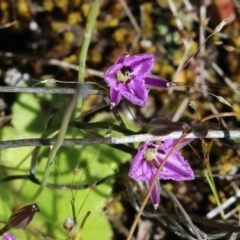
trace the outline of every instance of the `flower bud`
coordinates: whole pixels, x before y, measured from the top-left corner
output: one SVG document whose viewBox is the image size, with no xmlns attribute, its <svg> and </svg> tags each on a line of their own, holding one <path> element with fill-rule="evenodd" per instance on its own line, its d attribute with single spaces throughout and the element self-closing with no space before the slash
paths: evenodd
<svg viewBox="0 0 240 240">
<path fill-rule="evenodd" d="M 153 135 L 162 136 L 167 135 L 175 131 L 180 131 L 187 132 L 191 129 L 189 125 L 187 123 L 179 122 L 171 122 L 173 121 L 166 119 L 156 118 L 154 119 L 153 119 L 148 123 L 147 128 L 148 133 L 152 134 Z"/>
<path fill-rule="evenodd" d="M 4 234 L 6 232 L 11 229 L 17 229 L 22 228 L 29 224 L 34 216 L 36 212 L 38 212 L 40 211 L 37 204 L 35 203 L 36 204 L 27 205 L 21 208 L 11 215 L 6 226 L 5 226 L 1 229 L 0 230 L 0 235 Z"/>
<path fill-rule="evenodd" d="M 199 138 L 203 138 L 206 137 L 207 133 L 208 135 L 208 127 L 205 123 L 201 122 L 198 122 L 192 125 L 192 131 L 195 136 Z"/>
<path fill-rule="evenodd" d="M 22 228 L 29 224 L 34 216 L 36 212 L 38 212 L 40 211 L 37 204 L 35 203 L 36 204 L 27 205 L 21 208 L 11 215 L 8 221 L 8 224 L 10 228 L 17 229 Z"/>
<path fill-rule="evenodd" d="M 68 216 L 65 220 L 63 224 L 63 229 L 67 232 L 71 232 L 74 226 L 74 221 L 72 217 L 70 216 Z"/>
</svg>

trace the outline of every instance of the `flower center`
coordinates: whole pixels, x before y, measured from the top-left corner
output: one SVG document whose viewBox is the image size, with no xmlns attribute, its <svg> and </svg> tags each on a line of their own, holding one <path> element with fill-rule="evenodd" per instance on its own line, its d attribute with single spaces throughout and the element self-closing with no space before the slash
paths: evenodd
<svg viewBox="0 0 240 240">
<path fill-rule="evenodd" d="M 131 75 L 133 72 L 132 68 L 128 66 L 124 66 L 119 70 L 117 72 L 117 76 L 118 82 L 123 82 L 121 83 L 127 84 L 131 79 Z"/>
<path fill-rule="evenodd" d="M 157 155 L 156 149 L 154 148 L 147 148 L 149 149 L 145 150 L 144 155 L 144 157 L 147 162 L 151 162 L 156 159 Z"/>
</svg>

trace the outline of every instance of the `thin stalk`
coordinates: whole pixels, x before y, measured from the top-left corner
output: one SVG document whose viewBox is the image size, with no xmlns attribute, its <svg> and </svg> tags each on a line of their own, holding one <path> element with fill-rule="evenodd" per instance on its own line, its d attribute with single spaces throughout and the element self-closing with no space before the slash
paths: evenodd
<svg viewBox="0 0 240 240">
<path fill-rule="evenodd" d="M 90 43 L 93 29 L 96 18 L 99 10 L 100 4 L 100 0 L 95 0 L 91 9 L 88 19 L 86 27 L 84 34 L 84 39 L 81 50 L 79 58 L 79 68 L 78 77 L 78 81 L 82 83 L 84 82 L 85 68 L 86 63 L 87 53 Z"/>
<path fill-rule="evenodd" d="M 78 65 L 73 64 L 55 59 L 50 59 L 33 56 L 29 55 L 12 53 L 13 52 L 4 52 L 0 51 L 0 57 L 3 57 L 17 59 L 25 59 L 40 62 L 44 64 L 46 64 L 56 66 L 63 68 L 71 69 L 75 71 L 79 71 L 79 69 Z M 88 68 L 88 73 L 93 76 L 103 77 L 103 72 L 93 69 Z"/>
<path fill-rule="evenodd" d="M 84 217 L 84 218 L 81 223 L 80 228 L 76 237 L 75 240 L 80 240 L 82 234 L 83 228 L 85 224 L 87 219 L 91 213 L 89 210 Z"/>
<path fill-rule="evenodd" d="M 216 187 L 213 176 L 212 177 L 212 172 L 209 159 L 209 155 L 206 150 L 206 149 L 203 148 L 203 150 L 206 156 L 207 160 L 206 164 L 207 168 L 207 172 L 204 173 L 210 187 L 217 203 L 217 205 L 219 208 L 220 214 L 223 220 L 227 219 L 225 217 L 225 216 L 221 203 L 219 197 L 217 193 Z M 212 146 L 212 143 L 211 144 Z M 210 147 L 211 149 L 211 146 Z"/>
<path fill-rule="evenodd" d="M 35 195 L 34 194 L 34 199 L 38 196 L 40 195 L 46 184 L 55 158 L 58 151 L 62 145 L 64 139 L 66 134 L 71 117 L 76 105 L 78 97 L 78 96 L 76 93 L 71 101 L 64 115 L 60 130 L 55 143 L 54 144 L 50 152 L 48 160 L 44 173 L 44 175 L 39 188 Z"/>
<path fill-rule="evenodd" d="M 218 206 L 220 214 L 223 220 L 225 220 L 226 219 L 223 208 L 220 201 L 217 191 L 213 176 L 210 164 L 209 158 L 209 154 L 206 148 L 204 147 L 203 146 L 203 150 L 206 160 L 207 172 L 204 172 L 206 178 L 213 194 Z M 211 149 L 213 141 L 212 143 L 211 141 L 210 148 Z"/>
<path fill-rule="evenodd" d="M 157 141 L 163 141 L 169 139 L 176 139 L 181 138 L 182 132 L 176 131 L 178 132 L 173 132 L 165 136 L 154 136 L 150 134 L 140 134 L 128 136 L 112 137 L 105 137 L 107 138 L 102 137 L 76 138 L 72 138 L 64 139 L 62 143 L 63 146 L 87 145 L 104 144 L 109 144 L 114 145 L 121 144 L 138 142 Z M 31 138 L 33 139 L 10 140 L 4 141 L 0 141 L 0 149 L 13 148 L 21 147 L 38 146 L 50 146 L 55 144 L 57 140 L 50 138 Z M 235 130 L 231 131 L 213 130 L 208 132 L 208 135 L 204 138 L 215 138 L 219 139 L 223 138 L 240 139 L 240 131 Z M 185 138 L 187 139 L 191 138 L 195 139 L 198 138 L 191 133 Z"/>
<path fill-rule="evenodd" d="M 211 174 L 209 174 L 206 172 L 204 173 L 209 185 L 211 189 L 215 199 L 217 203 L 218 208 L 219 206 L 220 214 L 222 219 L 225 220 L 225 215 L 223 209 L 221 205 L 221 203 L 218 196 L 216 189 L 215 184 L 213 180 L 213 176 L 212 178 Z M 211 171 L 211 169 L 208 163 L 207 165 L 208 171 Z"/>
<path fill-rule="evenodd" d="M 62 145 L 63 142 L 67 131 L 70 120 L 76 106 L 78 98 L 79 100 L 79 112 L 81 113 L 82 102 L 82 98 L 77 92 L 73 97 L 64 115 L 60 130 L 55 143 L 49 155 L 48 161 L 45 170 L 43 178 L 39 188 L 34 197 L 35 198 L 41 193 L 44 188 L 46 184 L 55 158 L 58 151 Z M 83 84 L 84 80 L 85 70 L 85 64 L 87 56 L 88 48 L 90 44 L 91 37 L 94 25 L 98 12 L 100 6 L 100 2 L 99 0 L 95 0 L 89 14 L 86 29 L 84 35 L 84 37 L 79 59 L 79 66 L 78 81 Z"/>
<path fill-rule="evenodd" d="M 76 89 L 74 88 L 59 88 L 41 87 L 43 88 L 37 87 L 25 87 L 7 86 L 0 86 L 0 92 L 13 93 L 36 93 L 55 94 L 67 94 L 72 95 L 76 93 Z M 103 95 L 103 91 L 101 90 L 95 90 L 89 89 L 89 95 Z M 91 84 L 85 83 L 83 84 L 86 86 L 90 85 Z"/>
</svg>

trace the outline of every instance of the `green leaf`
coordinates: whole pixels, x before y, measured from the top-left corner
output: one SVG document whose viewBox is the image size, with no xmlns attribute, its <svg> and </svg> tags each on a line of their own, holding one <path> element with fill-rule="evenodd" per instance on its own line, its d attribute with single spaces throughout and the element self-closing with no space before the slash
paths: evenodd
<svg viewBox="0 0 240 240">
<path fill-rule="evenodd" d="M 55 95 L 45 94 L 19 94 L 17 100 L 13 106 L 13 115 L 12 124 L 16 130 L 18 130 L 20 135 L 21 133 L 23 138 L 40 137 L 45 128 L 45 124 L 47 120 L 51 110 L 59 100 L 59 96 Z M 57 112 L 54 118 L 55 122 L 60 123 L 64 108 L 62 106 L 61 111 Z"/>
<path fill-rule="evenodd" d="M 79 215 L 77 218 L 77 227 L 79 227 L 86 213 L 90 211 L 91 213 L 85 223 L 81 239 L 98 239 L 100 235 L 102 239 L 111 239 L 112 233 L 110 224 L 106 216 L 101 213 L 101 209 L 106 205 L 112 190 L 112 181 L 110 179 L 91 190 L 89 188 L 84 190 L 75 191 L 45 188 L 39 197 L 33 201 L 32 198 L 38 187 L 39 186 L 27 180 L 16 180 L 0 185 L 1 196 L 0 201 L 1 205 L 0 210 L 0 220 L 7 220 L 12 213 L 11 209 L 17 209 L 27 204 L 36 202 L 40 208 L 40 212 L 35 215 L 27 230 L 11 230 L 10 232 L 20 239 L 40 239 L 41 234 L 45 234 L 54 238 L 67 239 L 67 233 L 63 231 L 62 226 L 65 220 L 69 215 L 72 216 L 71 202 L 74 196 L 74 202 L 76 213 L 79 211 Z M 114 173 L 117 169 L 118 165 L 128 160 L 129 155 L 107 146 L 88 146 L 61 147 L 55 160 L 55 164 L 52 168 L 48 182 L 55 184 L 72 185 L 92 184 Z M 17 100 L 13 106 L 13 119 L 12 123 L 13 127 L 4 127 L 2 131 L 2 140 L 19 139 L 33 137 L 40 138 L 44 130 L 45 122 L 49 115 L 50 109 L 59 101 L 58 97 L 47 95 L 20 94 Z M 5 166 L 12 166 L 16 169 L 9 169 L 1 170 L 1 177 L 17 174 L 28 174 L 30 170 L 30 164 L 32 147 L 23 147 L 25 148 L 5 149 L 1 151 L 2 157 L 2 164 Z M 38 157 L 38 164 L 36 177 L 41 180 L 44 172 L 50 150 L 50 147 L 42 147 Z M 82 133 L 77 128 L 69 127 L 67 137 L 82 137 Z M 64 107 L 53 116 L 53 124 L 60 123 Z M 79 170 L 77 175 L 72 174 L 78 165 Z M 24 163 L 19 166 L 19 163 L 24 159 Z M 105 133 L 106 129 L 99 131 Z M 4 205 L 4 212 L 2 209 Z"/>
</svg>

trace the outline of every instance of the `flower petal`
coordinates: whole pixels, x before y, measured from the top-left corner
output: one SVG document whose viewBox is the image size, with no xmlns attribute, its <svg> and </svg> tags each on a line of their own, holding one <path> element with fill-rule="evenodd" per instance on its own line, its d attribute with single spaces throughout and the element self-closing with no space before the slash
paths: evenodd
<svg viewBox="0 0 240 240">
<path fill-rule="evenodd" d="M 157 180 L 154 185 L 153 189 L 150 196 L 151 201 L 156 211 L 157 207 L 158 208 L 160 200 L 160 183 L 158 179 Z M 145 181 L 146 184 L 148 189 L 149 189 L 152 183 L 153 179 L 152 177 L 150 180 Z"/>
<path fill-rule="evenodd" d="M 147 88 L 152 89 L 167 88 L 171 85 L 170 84 L 167 80 L 157 76 L 152 75 L 148 75 L 143 79 L 145 80 L 145 84 Z"/>
<path fill-rule="evenodd" d="M 121 69 L 123 65 L 121 64 L 115 64 L 111 66 L 106 70 L 106 71 L 104 75 L 104 79 L 110 87 L 116 88 L 114 89 L 117 90 L 119 84 L 117 78 L 117 72 Z"/>
<path fill-rule="evenodd" d="M 145 180 L 150 179 L 152 175 L 150 171 L 149 172 L 149 167 L 147 163 L 143 158 L 143 155 L 141 154 L 137 154 L 134 158 L 132 162 L 131 167 L 129 173 L 129 177 L 130 177 L 136 180 Z"/>
<path fill-rule="evenodd" d="M 160 173 L 159 178 L 162 179 L 183 180 L 190 180 L 194 179 L 194 173 L 190 166 L 185 160 L 179 151 L 174 151 L 169 158 L 165 164 L 162 171 Z M 157 157 L 159 164 L 161 164 L 166 155 L 164 153 L 164 155 L 159 153 Z"/>
<path fill-rule="evenodd" d="M 154 62 L 155 57 L 154 54 L 149 54 L 143 53 L 145 54 L 140 54 L 132 56 L 126 57 L 124 60 L 123 65 L 125 66 L 129 66 L 133 69 L 135 77 L 139 78 L 143 78 L 152 70 Z"/>
<path fill-rule="evenodd" d="M 112 107 L 116 107 L 119 103 L 121 100 L 122 96 L 119 91 L 114 90 L 114 88 L 111 88 L 110 91 L 110 98 Z"/>
<path fill-rule="evenodd" d="M 122 64 L 124 62 L 125 58 L 129 57 L 131 55 L 127 54 L 125 54 L 121 55 L 116 61 L 115 64 Z"/>
<path fill-rule="evenodd" d="M 190 138 L 186 139 L 187 138 L 183 139 L 179 145 L 177 146 L 177 150 L 191 143 L 194 139 L 195 138 Z M 173 142 L 174 146 L 178 140 L 176 139 L 174 139 Z"/>
<path fill-rule="evenodd" d="M 16 237 L 10 234 L 4 234 L 3 238 L 1 239 L 4 240 L 18 240 Z"/>
<path fill-rule="evenodd" d="M 164 149 L 172 149 L 176 144 L 179 140 L 180 139 L 173 139 L 169 140 L 165 140 L 163 146 Z M 176 150 L 177 150 L 187 145 L 193 141 L 195 139 L 191 138 L 184 138 L 179 145 L 178 145 Z"/>
<path fill-rule="evenodd" d="M 147 180 L 151 179 L 154 174 L 154 172 L 156 173 L 155 167 L 151 164 L 148 163 L 144 158 L 144 153 L 147 148 L 149 144 L 148 143 L 144 143 L 139 149 L 138 153 L 135 156 L 132 161 L 131 167 L 129 172 L 129 176 L 134 179 L 137 180 Z"/>
<path fill-rule="evenodd" d="M 119 90 L 122 95 L 128 100 L 132 102 L 134 104 L 141 106 L 145 106 L 147 102 L 148 98 L 148 91 L 145 86 L 144 80 L 133 79 L 127 84 L 123 84 L 119 85 Z"/>
</svg>

